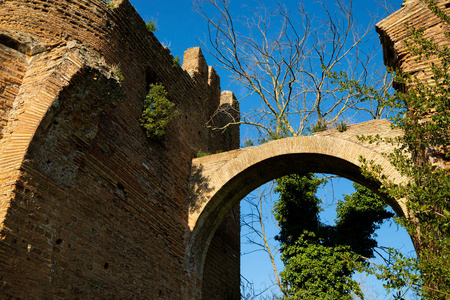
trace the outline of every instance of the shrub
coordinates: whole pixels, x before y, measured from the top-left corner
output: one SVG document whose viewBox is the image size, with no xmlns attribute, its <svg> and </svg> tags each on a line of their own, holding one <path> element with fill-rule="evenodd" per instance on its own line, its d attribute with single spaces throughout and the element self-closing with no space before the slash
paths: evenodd
<svg viewBox="0 0 450 300">
<path fill-rule="evenodd" d="M 145 129 L 147 137 L 157 140 L 161 140 L 165 137 L 166 129 L 170 122 L 179 112 L 175 109 L 175 104 L 171 103 L 167 98 L 167 92 L 162 84 L 158 83 L 159 84 L 151 84 L 150 89 L 144 101 L 144 106 L 141 118 L 140 119 L 140 125 Z"/>
<path fill-rule="evenodd" d="M 126 79 L 125 78 L 120 68 L 121 67 L 117 67 L 114 72 L 114 73 L 118 78 L 120 82 L 122 82 Z"/>
<path fill-rule="evenodd" d="M 254 146 L 254 142 L 252 140 L 248 139 L 243 142 L 244 147 L 250 147 Z"/>
<path fill-rule="evenodd" d="M 340 132 L 343 132 L 347 130 L 347 124 L 344 122 L 342 121 L 338 123 L 336 128 L 338 128 L 336 129 Z"/>
<path fill-rule="evenodd" d="M 157 30 L 156 23 L 152 21 L 148 21 L 147 23 L 146 21 L 146 27 L 147 31 L 152 32 L 156 32 Z"/>
</svg>

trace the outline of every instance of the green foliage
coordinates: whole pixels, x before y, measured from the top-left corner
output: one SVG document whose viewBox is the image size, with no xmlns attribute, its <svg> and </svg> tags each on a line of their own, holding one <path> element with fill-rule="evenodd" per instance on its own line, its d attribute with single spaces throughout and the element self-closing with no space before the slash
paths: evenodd
<svg viewBox="0 0 450 300">
<path fill-rule="evenodd" d="M 445 21 L 446 23 L 450 24 L 450 18 L 445 12 L 440 9 L 435 1 L 431 0 L 421 0 L 422 2 L 426 4 L 429 9 L 437 16 L 441 19 Z"/>
<path fill-rule="evenodd" d="M 369 109 L 359 108 L 362 110 L 370 113 L 373 119 L 379 119 L 383 113 L 387 114 L 393 111 L 393 108 L 387 104 L 395 97 L 390 92 L 389 85 L 385 85 L 381 88 L 368 85 L 361 81 L 353 79 L 350 79 L 345 71 L 341 71 L 339 72 L 327 72 L 326 75 L 331 81 L 331 83 L 339 86 L 338 92 L 348 92 L 348 97 L 352 98 L 357 103 L 377 103 L 377 106 L 373 109 Z"/>
<path fill-rule="evenodd" d="M 250 147 L 254 146 L 254 142 L 252 140 L 248 139 L 246 140 L 245 140 L 243 144 L 245 148 L 246 147 Z"/>
<path fill-rule="evenodd" d="M 324 225 L 319 219 L 320 201 L 316 196 L 317 189 L 325 181 L 312 174 L 302 175 L 294 174 L 277 179 L 278 186 L 273 190 L 281 195 L 274 206 L 274 215 L 280 227 L 280 234 L 275 237 L 281 244 L 282 260 L 285 265 L 285 269 L 281 274 L 283 289 L 286 299 L 351 299 L 351 293 L 362 296 L 359 285 L 351 277 L 356 270 L 361 271 L 366 264 L 362 264 L 363 257 L 369 258 L 373 256 L 373 249 L 378 245 L 373 236 L 375 231 L 385 219 L 390 218 L 394 215 L 386 210 L 386 205 L 379 197 L 363 186 L 354 183 L 356 192 L 346 196 L 344 200 L 338 202 L 336 226 Z"/>
<path fill-rule="evenodd" d="M 347 124 L 344 122 L 342 121 L 338 123 L 337 126 L 337 130 L 340 132 L 345 132 L 347 129 Z"/>
<path fill-rule="evenodd" d="M 432 39 L 425 38 L 421 29 L 410 29 L 410 38 L 406 43 L 408 51 L 422 64 L 428 60 L 432 73 L 432 82 L 424 82 L 415 77 L 397 72 L 395 80 L 406 87 L 407 93 L 397 93 L 395 98 L 391 99 L 388 104 L 400 111 L 393 120 L 396 128 L 402 129 L 405 135 L 394 141 L 399 143 L 399 148 L 388 156 L 394 168 L 411 180 L 406 184 L 396 184 L 382 174 L 382 168 L 364 159 L 367 175 L 382 182 L 384 192 L 398 199 L 405 199 L 408 211 L 414 216 L 399 218 L 399 222 L 414 236 L 418 247 L 418 268 L 422 274 L 421 292 L 423 299 L 449 299 L 450 291 L 450 170 L 432 166 L 427 156 L 431 154 L 443 161 L 450 160 L 450 50 L 447 46 L 440 46 Z M 388 282 L 387 287 L 405 286 L 405 281 L 414 286 L 418 285 L 416 277 L 406 280 L 403 273 L 408 262 L 404 257 L 397 256 L 397 260 L 388 269 L 381 269 L 381 277 Z M 422 0 L 434 13 L 450 25 L 450 18 L 431 0 Z"/>
<path fill-rule="evenodd" d="M 272 141 L 291 136 L 291 135 L 285 124 L 279 120 L 271 120 L 269 126 L 268 126 L 266 134 L 261 136 L 258 141 L 261 144 L 268 143 L 266 142 Z"/>
<path fill-rule="evenodd" d="M 339 200 L 336 211 L 337 217 L 335 229 L 334 244 L 341 245 L 349 245 L 353 251 L 367 258 L 374 257 L 373 251 L 377 244 L 375 237 L 375 232 L 385 220 L 394 217 L 393 213 L 386 210 L 387 206 L 382 199 L 367 188 L 359 184 L 353 183 L 356 192 L 349 195 L 345 195 L 344 200 Z"/>
<path fill-rule="evenodd" d="M 109 5 L 112 10 L 115 6 L 114 2 L 112 1 L 114 0 L 106 0 L 106 1 Z"/>
<path fill-rule="evenodd" d="M 144 101 L 144 106 L 140 122 L 141 126 L 145 129 L 147 136 L 156 140 L 162 140 L 165 135 L 167 127 L 171 121 L 178 113 L 174 104 L 167 99 L 167 92 L 162 84 L 151 84 L 150 89 Z"/>
<path fill-rule="evenodd" d="M 111 70 L 118 78 L 120 82 L 122 82 L 126 79 L 125 78 L 118 64 L 112 64 L 111 66 Z"/>
<path fill-rule="evenodd" d="M 274 205 L 274 215 L 280 227 L 280 234 L 274 238 L 282 243 L 282 251 L 287 246 L 294 244 L 304 231 L 311 232 L 318 232 L 320 225 L 319 219 L 320 205 L 320 199 L 316 198 L 316 193 L 319 186 L 324 183 L 324 180 L 318 178 L 313 174 L 310 173 L 305 175 L 292 174 L 276 179 L 277 185 L 273 192 L 281 194 L 278 200 Z"/>
<path fill-rule="evenodd" d="M 178 56 L 176 56 L 172 58 L 172 66 L 178 68 L 182 67 L 181 66 L 181 58 Z"/>
<path fill-rule="evenodd" d="M 115 75 L 117 75 L 119 79 L 120 82 L 123 82 L 125 79 L 124 75 L 122 73 L 121 69 L 118 67 L 115 72 Z"/>
<path fill-rule="evenodd" d="M 197 152 L 195 157 L 197 158 L 211 155 L 211 153 L 205 152 L 204 152 L 200 149 L 201 150 L 197 150 L 199 151 Z"/>
<path fill-rule="evenodd" d="M 146 28 L 148 32 L 156 32 L 157 30 L 156 23 L 152 21 L 147 21 L 145 25 L 146 25 Z"/>
<path fill-rule="evenodd" d="M 399 94 L 397 103 L 412 112 L 396 118 L 396 126 L 404 130 L 405 135 L 401 140 L 402 148 L 410 151 L 413 155 L 412 159 L 405 157 L 399 150 L 390 156 L 392 164 L 400 171 L 412 179 L 409 185 L 393 185 L 389 186 L 389 192 L 404 197 L 407 201 L 408 210 L 413 212 L 417 220 L 403 218 L 402 222 L 410 232 L 417 235 L 421 242 L 422 249 L 419 254 L 419 267 L 424 277 L 424 296 L 429 299 L 447 299 L 450 295 L 450 240 L 450 171 L 432 167 L 426 157 L 429 148 L 444 159 L 450 159 L 450 133 L 449 129 L 450 119 L 450 92 L 448 88 L 450 81 L 450 50 L 445 47 L 441 49 L 432 40 L 424 40 L 422 31 L 412 31 L 412 41 L 409 45 L 411 50 L 420 58 L 426 59 L 436 55 L 441 62 L 431 64 L 433 75 L 434 85 L 428 85 L 412 77 L 404 78 L 407 86 L 411 87 L 407 94 Z M 431 112 L 431 118 L 424 119 Z"/>
<path fill-rule="evenodd" d="M 313 134 L 314 133 L 315 133 L 327 130 L 327 126 L 326 122 L 319 120 L 313 125 L 313 126 L 311 130 Z"/>
<path fill-rule="evenodd" d="M 312 233 L 305 233 L 299 237 L 293 245 L 288 246 L 284 249 L 282 259 L 285 263 L 285 269 L 281 272 L 282 282 L 286 289 L 286 295 L 281 299 L 348 299 L 352 299 L 351 292 L 359 296 L 363 296 L 358 283 L 348 276 L 348 271 L 357 268 L 359 256 L 353 253 L 348 246 L 327 247 L 319 243 L 311 242 L 317 237 Z"/>
<path fill-rule="evenodd" d="M 377 279 L 381 280 L 388 293 L 392 291 L 399 291 L 394 295 L 394 299 L 404 299 L 406 293 L 412 289 L 416 294 L 420 294 L 421 278 L 419 271 L 418 259 L 406 257 L 397 250 L 393 249 L 388 249 L 389 258 L 386 263 L 386 265 L 377 265 L 373 264 L 363 269 L 370 274 L 375 275 Z"/>
</svg>

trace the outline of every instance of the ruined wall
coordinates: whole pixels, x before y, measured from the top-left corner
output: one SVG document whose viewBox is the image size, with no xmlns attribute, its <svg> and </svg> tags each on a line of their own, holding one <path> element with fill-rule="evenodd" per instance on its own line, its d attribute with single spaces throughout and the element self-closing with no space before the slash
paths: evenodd
<svg viewBox="0 0 450 300">
<path fill-rule="evenodd" d="M 198 150 L 205 152 L 225 151 L 239 147 L 239 132 L 237 127 L 224 132 L 209 130 L 205 125 L 212 119 L 217 108 L 225 105 L 235 115 L 237 106 L 230 93 L 220 93 L 220 79 L 212 68 L 208 67 L 198 47 L 186 52 L 182 68 L 173 65 L 171 54 L 145 28 L 145 24 L 128 1 L 113 1 L 113 7 L 103 0 L 0 0 L 0 294 L 7 297 L 28 298 L 131 298 L 194 299 L 200 297 L 201 280 L 186 272 L 184 258 L 187 235 L 187 197 L 191 160 Z M 229 220 L 224 224 L 212 243 L 208 261 L 227 261 L 227 266 L 205 274 L 204 285 L 216 295 L 225 293 L 224 287 L 239 284 L 239 224 L 231 214 Z M 139 124 L 143 102 L 148 84 L 162 82 L 179 113 L 169 127 L 163 142 L 148 139 Z M 222 285 L 217 287 L 210 276 L 220 276 Z M 227 116 L 219 116 L 219 120 L 227 120 Z"/>
<path fill-rule="evenodd" d="M 445 33 L 449 31 L 449 26 L 428 9 L 425 3 L 419 0 L 408 0 L 403 3 L 402 8 L 398 10 L 383 20 L 376 24 L 376 29 L 380 36 L 380 40 L 383 47 L 384 61 L 387 66 L 392 67 L 417 76 L 425 81 L 429 81 L 431 76 L 430 61 L 417 61 L 412 53 L 408 52 L 405 43 L 409 36 L 410 32 L 408 28 L 424 29 L 424 38 L 432 38 L 442 46 L 450 44 L 449 39 L 445 37 Z M 446 0 L 437 0 L 439 8 L 448 14 L 450 11 L 450 1 Z"/>
<path fill-rule="evenodd" d="M 419 0 L 405 0 L 400 9 L 389 16 L 385 19 L 376 24 L 376 29 L 380 36 L 380 40 L 383 48 L 384 61 L 385 65 L 394 69 L 399 70 L 417 77 L 420 80 L 429 84 L 433 84 L 431 65 L 440 59 L 436 57 L 431 57 L 428 59 L 418 59 L 413 53 L 409 52 L 405 43 L 409 37 L 411 28 L 422 29 L 424 38 L 431 39 L 441 47 L 448 47 L 450 44 L 450 40 L 444 35 L 450 31 L 450 26 L 444 21 L 438 17 L 429 9 L 426 4 Z M 431 163 L 438 166 L 446 168 L 450 168 L 450 162 L 443 157 L 443 152 L 439 149 L 427 149 L 427 156 Z M 450 0 L 435 0 L 439 8 L 448 15 L 450 15 Z M 405 86 L 394 83 L 395 88 L 405 91 Z M 423 116 L 425 119 L 430 117 L 432 110 L 430 113 Z"/>
</svg>

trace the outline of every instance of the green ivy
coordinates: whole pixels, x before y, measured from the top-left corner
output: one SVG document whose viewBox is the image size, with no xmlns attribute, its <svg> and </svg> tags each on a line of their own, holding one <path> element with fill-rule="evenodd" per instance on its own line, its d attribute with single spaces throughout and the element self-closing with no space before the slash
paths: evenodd
<svg viewBox="0 0 450 300">
<path fill-rule="evenodd" d="M 348 246 L 344 246 L 328 247 L 312 241 L 316 238 L 314 233 L 309 232 L 302 234 L 294 244 L 286 247 L 283 252 L 282 258 L 285 263 L 285 269 L 281 272 L 282 282 L 286 289 L 286 295 L 280 299 L 290 300 L 305 299 L 322 299 L 326 300 L 343 299 L 353 300 L 352 293 L 360 297 L 364 297 L 357 282 L 347 275 L 347 270 L 354 270 L 358 265 L 357 261 L 359 256 L 352 252 Z"/>
<path fill-rule="evenodd" d="M 374 268 L 378 278 L 383 279 L 387 288 L 403 290 L 414 287 L 423 299 L 438 300 L 450 299 L 450 169 L 435 167 L 427 156 L 430 152 L 443 162 L 450 161 L 450 112 L 450 48 L 424 36 L 424 28 L 409 28 L 410 35 L 405 44 L 408 53 L 411 53 L 420 64 L 428 63 L 431 71 L 432 85 L 412 75 L 396 73 L 395 81 L 405 87 L 406 93 L 398 92 L 386 104 L 396 109 L 398 113 L 393 119 L 394 128 L 401 129 L 405 134 L 393 140 L 373 137 L 368 141 L 385 141 L 398 144 L 398 148 L 388 155 L 390 162 L 401 174 L 410 179 L 407 184 L 399 184 L 382 174 L 382 167 L 369 160 L 361 158 L 364 168 L 364 174 L 370 178 L 377 179 L 382 183 L 382 191 L 395 199 L 404 199 L 407 209 L 414 217 L 400 217 L 396 220 L 406 228 L 411 235 L 415 237 L 418 253 L 418 261 L 412 261 L 396 254 L 389 265 Z M 450 25 L 450 18 L 432 0 L 420 0 L 444 22 Z M 404 293 L 400 293 L 397 298 L 401 298 Z"/>
<path fill-rule="evenodd" d="M 391 218 L 394 214 L 387 211 L 384 201 L 368 189 L 358 184 L 354 184 L 356 192 L 345 196 L 344 200 L 338 201 L 336 225 L 332 226 L 322 223 L 319 217 L 319 213 L 322 209 L 320 205 L 320 199 L 316 197 L 317 189 L 325 181 L 312 174 L 292 174 L 277 179 L 277 187 L 273 190 L 281 195 L 275 204 L 273 212 L 280 228 L 280 234 L 275 237 L 281 244 L 281 258 L 286 268 L 281 272 L 283 299 L 352 299 L 352 293 L 363 297 L 359 284 L 351 278 L 355 271 L 363 271 L 368 265 L 365 260 L 374 257 L 374 250 L 378 245 L 375 239 L 375 232 L 385 220 Z"/>
<path fill-rule="evenodd" d="M 144 106 L 141 118 L 140 119 L 140 125 L 145 129 L 147 137 L 157 140 L 161 140 L 165 137 L 167 127 L 171 121 L 179 112 L 175 109 L 175 104 L 171 103 L 167 98 L 167 93 L 163 85 L 159 83 L 155 84 L 151 84 L 150 89 L 144 101 Z"/>
</svg>

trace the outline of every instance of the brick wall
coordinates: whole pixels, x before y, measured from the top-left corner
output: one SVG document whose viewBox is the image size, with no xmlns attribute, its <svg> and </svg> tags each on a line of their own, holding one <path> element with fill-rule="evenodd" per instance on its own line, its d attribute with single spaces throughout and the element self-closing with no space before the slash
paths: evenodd
<svg viewBox="0 0 450 300">
<path fill-rule="evenodd" d="M 191 299 L 200 297 L 201 279 L 186 274 L 184 260 L 187 231 L 187 197 L 191 160 L 198 150 L 205 152 L 224 151 L 239 147 L 239 132 L 237 127 L 224 132 L 212 131 L 205 126 L 218 108 L 225 103 L 236 109 L 236 103 L 229 94 L 221 100 L 220 80 L 213 69 L 207 65 L 199 49 L 191 49 L 186 52 L 182 68 L 173 65 L 171 54 L 145 28 L 145 24 L 128 1 L 114 1 L 114 9 L 102 0 L 15 0 L 0 1 L 0 269 L 0 294 L 20 298 L 132 298 Z M 235 211 L 216 234 L 208 258 L 208 268 L 204 278 L 205 292 L 223 296 L 230 287 L 239 289 L 239 223 L 235 219 L 239 212 Z M 170 125 L 163 143 L 148 139 L 138 124 L 147 87 L 154 82 L 162 82 L 180 113 Z M 125 79 L 120 83 L 117 68 Z M 220 276 L 220 285 L 216 284 L 216 276 Z"/>
<path fill-rule="evenodd" d="M 410 31 L 408 28 L 423 29 L 423 37 L 427 39 L 431 39 L 441 47 L 449 47 L 450 41 L 446 35 L 450 29 L 450 25 L 438 17 L 429 9 L 426 4 L 418 0 L 408 0 L 403 3 L 402 8 L 392 14 L 383 20 L 376 24 L 376 30 L 380 35 L 380 39 L 383 49 L 384 63 L 391 68 L 398 69 L 417 77 L 422 82 L 433 85 L 431 65 L 440 59 L 436 57 L 424 58 L 418 60 L 414 54 L 409 52 L 405 43 L 409 39 Z M 427 149 L 426 155 L 430 161 L 435 165 L 446 168 L 450 168 L 450 161 L 444 157 L 444 151 L 441 149 Z M 439 8 L 448 15 L 450 14 L 450 1 L 446 0 L 440 0 L 436 2 Z M 405 91 L 405 86 L 393 83 L 395 88 Z M 425 119 L 429 118 L 433 111 L 431 109 L 430 114 L 426 114 L 420 117 Z"/>
<path fill-rule="evenodd" d="M 448 29 L 448 25 L 439 18 L 431 11 L 427 7 L 425 4 L 418 0 L 409 0 L 404 3 L 401 8 L 383 20 L 376 24 L 376 29 L 380 36 L 380 40 L 383 48 L 384 63 L 388 66 L 396 69 L 398 68 L 405 72 L 416 75 L 420 80 L 431 82 L 431 75 L 430 62 L 436 59 L 416 61 L 416 57 L 408 51 L 405 43 L 408 39 L 410 32 L 408 28 L 424 29 L 424 38 L 433 38 L 435 42 L 443 46 L 449 44 L 449 40 L 444 36 Z M 450 2 L 446 0 L 437 1 L 439 7 L 448 14 L 450 11 Z"/>
</svg>

